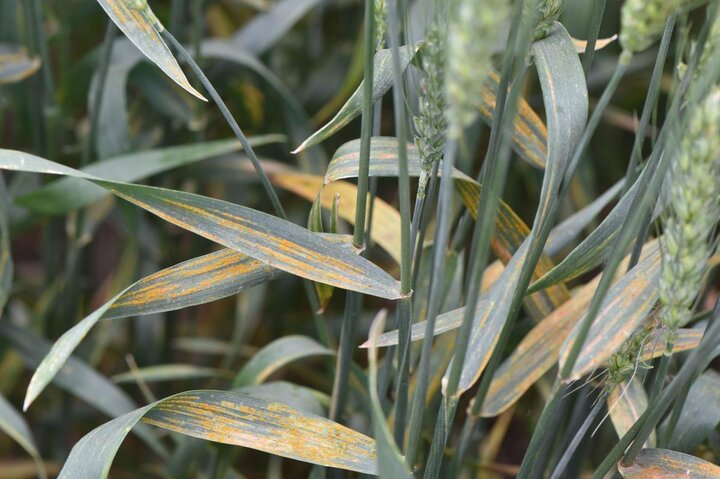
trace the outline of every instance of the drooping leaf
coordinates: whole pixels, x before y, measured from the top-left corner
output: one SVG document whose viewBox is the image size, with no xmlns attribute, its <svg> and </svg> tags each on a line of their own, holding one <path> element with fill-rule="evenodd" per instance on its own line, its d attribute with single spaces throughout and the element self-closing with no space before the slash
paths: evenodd
<svg viewBox="0 0 720 479">
<path fill-rule="evenodd" d="M 74 357 L 69 357 L 64 366 L 60 368 L 52 380 L 58 386 L 84 401 L 110 417 L 116 417 L 133 410 L 138 407 L 129 396 L 117 386 L 82 361 Z M 43 357 L 51 348 L 51 343 L 7 321 L 0 321 L 0 334 L 20 355 L 24 363 L 30 368 L 37 367 Z M 168 455 L 163 446 L 147 427 L 140 427 L 134 431 L 143 440 L 156 452 L 162 457 Z"/>
<path fill-rule="evenodd" d="M 693 456 L 679 452 L 663 449 L 641 449 L 631 465 L 624 465 L 621 461 L 618 465 L 618 469 L 624 479 L 688 478 L 697 479 L 714 479 L 720 476 L 720 467 Z"/>
<path fill-rule="evenodd" d="M 232 41 L 239 47 L 259 56 L 271 47 L 301 18 L 310 10 L 320 3 L 320 0 L 282 0 L 273 4 L 271 8 L 253 17 L 234 37 Z"/>
<path fill-rule="evenodd" d="M 203 101 L 207 101 L 205 97 L 198 92 L 191 86 L 183 72 L 160 35 L 158 28 L 163 29 L 146 3 L 145 10 L 131 8 L 127 0 L 97 0 L 106 13 L 125 35 L 146 57 L 154 63 L 169 77 L 189 93 Z"/>
<path fill-rule="evenodd" d="M 36 466 L 38 474 L 41 479 L 45 479 L 47 475 L 42 458 L 39 453 L 30 429 L 24 419 L 20 414 L 4 396 L 0 394 L 0 430 L 6 433 L 30 455 Z"/>
<path fill-rule="evenodd" d="M 283 337 L 272 342 L 257 352 L 235 377 L 233 381 L 233 387 L 237 388 L 261 383 L 277 370 L 293 362 L 303 358 L 325 355 L 332 355 L 333 351 L 322 345 L 313 339 L 306 336 L 295 335 Z"/>
<path fill-rule="evenodd" d="M 80 170 L 86 174 L 119 182 L 135 182 L 165 171 L 216 156 L 230 153 L 243 149 L 236 139 L 230 139 L 143 151 L 124 155 L 94 163 Z M 39 189 L 26 194 L 17 199 L 17 203 L 35 212 L 48 215 L 61 214 L 86 206 L 108 195 L 108 190 L 80 178 L 69 177 L 54 181 Z M 249 138 L 249 143 L 254 147 L 284 141 L 283 135 L 266 135 Z"/>
<path fill-rule="evenodd" d="M 376 265 L 299 226 L 271 215 L 220 200 L 179 191 L 104 180 L 33 155 L 11 150 L 0 150 L 0 168 L 11 170 L 71 176 L 87 179 L 107 189 L 116 195 L 174 224 L 227 247 L 256 258 L 266 264 L 311 280 L 390 299 L 400 298 L 399 283 Z"/>
<path fill-rule="evenodd" d="M 667 446 L 674 450 L 682 452 L 690 452 L 710 435 L 720 423 L 720 374 L 712 370 L 708 370 L 697 378 L 691 386 L 676 426 Z M 663 433 L 662 426 L 659 433 Z"/>
<path fill-rule="evenodd" d="M 592 326 L 568 380 L 576 380 L 591 371 L 604 365 L 607 361 L 635 331 L 645 318 L 657 299 L 657 282 L 659 278 L 660 260 L 658 249 L 654 248 L 652 252 L 611 288 L 602 303 L 599 313 Z M 563 343 L 560 355 L 560 364 L 563 365 L 577 334 L 578 324 Z"/>
<path fill-rule="evenodd" d="M 389 428 L 378 395 L 378 384 L 377 380 L 378 368 L 377 348 L 373 343 L 384 328 L 387 311 L 382 309 L 374 320 L 370 329 L 368 357 L 369 365 L 369 386 L 372 414 L 375 436 L 378 447 L 378 463 L 379 477 L 387 479 L 409 479 L 414 476 L 410 472 Z"/>
<path fill-rule="evenodd" d="M 277 455 L 321 465 L 372 474 L 377 472 L 375 444 L 372 439 L 327 419 L 306 413 L 282 403 L 268 401 L 237 392 L 219 391 L 191 391 L 178 394 L 123 415 L 91 431 L 75 445 L 60 474 L 59 479 L 106 479 L 116 453 L 129 430 L 141 419 L 152 425 L 202 439 L 251 448 Z"/>
<path fill-rule="evenodd" d="M 146 382 L 156 382 L 182 380 L 210 378 L 226 378 L 230 377 L 232 373 L 226 370 L 196 366 L 191 364 L 163 364 L 136 369 L 138 370 L 113 375 L 111 379 L 117 383 L 134 383 L 138 378 Z"/>
<path fill-rule="evenodd" d="M 537 231 L 546 220 L 551 205 L 556 197 L 561 184 L 565 178 L 569 162 L 584 132 L 588 110 L 588 96 L 583 67 L 573 46 L 571 38 L 563 26 L 556 22 L 549 36 L 533 43 L 532 50 L 542 90 L 548 131 L 547 158 L 541 193 L 533 227 Z"/>
<path fill-rule="evenodd" d="M 100 319 L 115 319 L 132 316 L 158 313 L 205 303 L 236 294 L 246 289 L 278 277 L 283 271 L 268 266 L 241 253 L 228 249 L 224 249 L 217 252 L 184 262 L 151 275 L 138 281 L 124 290 L 62 335 L 53 346 L 34 374 L 27 391 L 25 402 L 26 409 L 49 383 L 78 345 Z M 341 235 L 324 235 L 331 243 L 344 240 Z"/>
<path fill-rule="evenodd" d="M 363 87 L 362 82 L 355 92 L 335 116 L 325 125 L 313 134 L 292 152 L 297 153 L 320 143 L 337 132 L 361 113 L 363 97 Z M 393 78 L 391 59 L 391 52 L 388 48 L 376 52 L 374 59 L 373 92 L 373 100 L 375 101 L 381 98 L 392 86 Z M 413 46 L 404 46 L 399 49 L 401 71 L 404 71 L 412 60 L 418 48 Z"/>
<path fill-rule="evenodd" d="M 607 406 L 613 426 L 619 438 L 621 439 L 646 410 L 648 403 L 648 398 L 641 382 L 635 377 L 630 382 L 626 381 L 616 386 L 607 399 Z M 643 446 L 650 448 L 656 446 L 656 433 L 653 431 Z"/>
</svg>

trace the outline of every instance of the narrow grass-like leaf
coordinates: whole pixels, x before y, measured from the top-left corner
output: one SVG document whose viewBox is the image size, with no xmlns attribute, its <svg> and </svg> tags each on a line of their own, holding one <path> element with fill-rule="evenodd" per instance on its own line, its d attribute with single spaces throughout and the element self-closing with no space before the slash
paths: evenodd
<svg viewBox="0 0 720 479">
<path fill-rule="evenodd" d="M 256 55 L 260 55 L 271 47 L 301 18 L 310 10 L 319 4 L 322 0 L 283 0 L 273 4 L 271 8 L 253 17 L 234 37 L 232 41 L 238 46 Z"/>
<path fill-rule="evenodd" d="M 325 125 L 313 134 L 292 152 L 298 153 L 320 143 L 334 134 L 355 118 L 361 114 L 363 99 L 363 84 L 361 83 L 353 94 L 333 118 Z M 373 101 L 379 100 L 389 90 L 393 83 L 393 72 L 391 58 L 391 52 L 388 48 L 377 52 L 374 59 L 373 90 Z M 401 71 L 405 70 L 412 60 L 419 47 L 405 46 L 399 49 Z"/>
<path fill-rule="evenodd" d="M 146 382 L 156 382 L 182 380 L 210 378 L 226 378 L 231 377 L 232 372 L 225 370 L 197 366 L 190 364 L 165 364 L 140 368 L 135 371 L 126 372 L 114 375 L 111 379 L 117 383 L 134 383 L 138 378 Z"/>
<path fill-rule="evenodd" d="M 35 156 L 11 150 L 0 150 L 0 168 L 12 170 L 79 177 L 92 181 L 117 195 L 172 223 L 225 246 L 249 255 L 269 265 L 307 279 L 390 299 L 396 299 L 401 296 L 397 281 L 376 265 L 346 250 L 299 226 L 271 215 L 216 199 L 178 191 L 104 180 Z"/>
<path fill-rule="evenodd" d="M 47 475 L 43 461 L 39 453 L 30 429 L 24 419 L 20 414 L 4 396 L 0 394 L 0 429 L 7 434 L 29 454 L 35 463 L 39 477 L 45 479 Z"/>
<path fill-rule="evenodd" d="M 549 236 L 545 250 L 551 256 L 556 254 L 571 241 L 621 192 L 624 186 L 624 180 L 620 180 L 591 203 L 572 215 L 554 227 Z"/>
<path fill-rule="evenodd" d="M 565 177 L 569 162 L 584 132 L 588 113 L 588 96 L 583 69 L 568 33 L 561 24 L 555 23 L 551 34 L 543 39 L 533 43 L 532 50 L 543 94 L 548 132 L 546 167 L 540 197 L 533 228 L 537 233 L 546 220 L 551 206 L 558 194 L 559 188 Z"/>
<path fill-rule="evenodd" d="M 61 367 L 53 379 L 54 384 L 74 395 L 103 413 L 110 417 L 116 417 L 138 408 L 133 400 L 116 385 L 82 361 L 74 357 L 69 357 L 65 365 Z M 1 321 L 0 326 L 0 334 L 20 355 L 24 363 L 31 368 L 39 365 L 44 355 L 50 351 L 52 345 L 47 341 L 7 321 Z M 154 451 L 163 457 L 167 454 L 163 446 L 147 427 L 137 428 L 135 432 Z"/>
<path fill-rule="evenodd" d="M 657 299 L 657 282 L 659 278 L 660 256 L 656 248 L 651 254 L 637 265 L 609 290 L 601 305 L 600 310 L 590 329 L 589 335 L 567 380 L 576 380 L 592 370 L 603 366 L 613 353 L 619 349 L 626 339 L 630 337 L 646 316 Z M 563 365 L 578 331 L 577 325 L 564 342 L 560 356 L 560 365 Z"/>
<path fill-rule="evenodd" d="M 144 151 L 120 156 L 94 163 L 80 170 L 89 175 L 120 182 L 135 182 L 166 171 L 213 157 L 238 151 L 242 148 L 238 140 L 230 139 Z M 106 189 L 78 178 L 70 177 L 60 179 L 18 198 L 17 203 L 35 212 L 45 214 L 62 214 L 88 205 L 104 197 L 109 194 Z M 253 147 L 284 141 L 284 135 L 266 135 L 248 139 Z"/>
<path fill-rule="evenodd" d="M 91 431 L 75 445 L 60 474 L 60 479 L 106 479 L 116 452 L 130 429 L 141 419 L 150 424 L 197 438 L 246 447 L 310 463 L 373 474 L 377 472 L 375 444 L 372 439 L 324 418 L 306 413 L 282 403 L 268 401 L 237 392 L 217 391 L 190 391 L 166 398 L 117 418 Z"/>
<path fill-rule="evenodd" d="M 268 377 L 279 369 L 293 362 L 303 358 L 326 355 L 332 355 L 334 352 L 313 339 L 305 336 L 295 335 L 281 338 L 272 342 L 257 352 L 235 377 L 233 381 L 233 387 L 235 388 L 262 383 Z"/>
<path fill-rule="evenodd" d="M 374 343 L 376 339 L 384 328 L 387 314 L 386 310 L 382 310 L 375 318 L 370 329 L 368 357 L 369 367 L 369 386 L 373 423 L 378 449 L 378 461 L 379 477 L 387 479 L 409 479 L 414 477 L 405 463 L 405 459 L 402 455 L 388 426 L 378 394 L 378 384 L 377 380 L 378 370 L 377 348 Z"/>
<path fill-rule="evenodd" d="M 152 13 L 149 6 L 145 5 L 146 10 L 142 10 L 131 8 L 127 0 L 98 0 L 98 2 L 112 20 L 132 43 L 150 60 L 154 63 L 169 77 L 189 93 L 204 101 L 208 100 L 192 87 L 167 46 L 161 37 L 157 29 L 162 27 Z"/>
<path fill-rule="evenodd" d="M 619 438 L 625 435 L 632 426 L 640 417 L 647 407 L 648 403 L 648 398 L 641 382 L 636 376 L 629 383 L 626 381 L 616 386 L 607 399 L 607 406 L 613 426 Z M 654 431 L 646 442 L 645 447 L 655 447 L 656 443 L 656 435 Z"/>
<path fill-rule="evenodd" d="M 690 452 L 699 444 L 711 435 L 720 423 L 720 374 L 712 370 L 708 370 L 700 376 L 691 386 L 679 418 L 668 444 L 669 448 L 682 452 Z M 659 430 L 662 436 L 663 430 L 662 426 Z"/>
<path fill-rule="evenodd" d="M 41 58 L 29 56 L 26 50 L 15 45 L 5 44 L 0 44 L 0 85 L 19 82 L 31 76 L 39 70 L 41 65 Z"/>
<path fill-rule="evenodd" d="M 720 477 L 720 467 L 690 455 L 674 451 L 662 449 L 642 449 L 631 465 L 623 465 L 622 462 L 618 465 L 618 469 L 624 479 L 646 479 L 669 478 L 714 479 Z"/>
</svg>

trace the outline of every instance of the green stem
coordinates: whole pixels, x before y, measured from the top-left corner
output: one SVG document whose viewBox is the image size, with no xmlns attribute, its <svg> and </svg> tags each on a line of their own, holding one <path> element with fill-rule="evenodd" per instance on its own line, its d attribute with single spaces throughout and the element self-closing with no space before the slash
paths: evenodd
<svg viewBox="0 0 720 479">
<path fill-rule="evenodd" d="M 364 57 L 364 82 L 361 127 L 361 146 L 359 164 L 355 222 L 353 241 L 356 247 L 365 247 L 367 200 L 370 154 L 374 115 L 373 86 L 375 43 L 376 30 L 373 0 L 365 0 Z M 354 336 L 355 324 L 359 315 L 363 297 L 358 293 L 348 291 L 346 298 L 338 355 L 337 359 L 330 412 L 330 418 L 337 421 L 341 421 L 347 395 L 349 374 L 355 345 Z"/>
<path fill-rule="evenodd" d="M 429 295 L 426 318 L 425 338 L 423 342 L 417 374 L 410 419 L 410 430 L 406 455 L 406 462 L 412 469 L 417 455 L 425 408 L 425 398 L 428 388 L 430 372 L 430 364 L 435 323 L 443 301 L 445 265 L 447 261 L 447 247 L 452 217 L 451 216 L 454 191 L 454 181 L 452 175 L 457 149 L 457 140 L 452 140 L 448 145 L 443 165 L 440 189 L 440 198 L 437 210 L 437 216 L 439 223 L 435 233 L 433 253 L 433 261 L 430 280 Z"/>
<path fill-rule="evenodd" d="M 398 368 L 396 380 L 395 438 L 401 450 L 405 431 L 409 378 L 410 326 L 412 314 L 411 288 L 412 284 L 412 265 L 410 195 L 410 185 L 408 167 L 407 140 L 408 136 L 404 89 L 399 51 L 400 44 L 399 27 L 399 13 L 398 0 L 390 0 L 388 4 L 388 32 L 393 70 L 393 102 L 396 132 L 398 140 L 398 153 L 399 173 L 398 178 L 401 244 L 401 292 L 403 296 L 399 303 L 398 314 L 399 345 L 398 350 Z"/>
</svg>

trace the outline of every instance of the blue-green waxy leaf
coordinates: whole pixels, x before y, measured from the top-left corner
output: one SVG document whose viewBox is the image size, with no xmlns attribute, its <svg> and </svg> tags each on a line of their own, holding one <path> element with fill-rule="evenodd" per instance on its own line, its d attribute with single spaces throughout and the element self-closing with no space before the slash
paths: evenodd
<svg viewBox="0 0 720 479">
<path fill-rule="evenodd" d="M 371 402 L 371 406 L 375 436 L 378 446 L 378 459 L 379 478 L 384 479 L 411 479 L 413 476 L 405 462 L 405 460 L 400 451 L 388 426 L 378 394 L 378 384 L 377 380 L 378 372 L 378 361 L 377 348 L 374 343 L 384 328 L 387 311 L 382 309 L 374 320 L 369 333 L 369 348 L 368 352 L 369 372 L 368 380 Z"/>
<path fill-rule="evenodd" d="M 35 463 L 38 471 L 38 475 L 43 479 L 47 478 L 47 473 L 31 432 L 27 424 L 24 419 L 20 414 L 4 396 L 0 394 L 0 430 L 6 433 L 30 455 Z"/>
<path fill-rule="evenodd" d="M 547 120 L 548 137 L 547 148 L 547 158 L 539 204 L 532 230 L 537 231 L 545 221 L 550 207 L 565 177 L 569 162 L 584 131 L 588 112 L 588 96 L 584 72 L 571 38 L 563 26 L 555 22 L 550 35 L 533 43 L 532 50 L 542 90 Z"/>
<path fill-rule="evenodd" d="M 146 382 L 156 382 L 197 379 L 210 378 L 226 378 L 231 376 L 231 371 L 219 369 L 196 366 L 191 364 L 162 364 L 137 369 L 112 376 L 112 380 L 117 383 L 133 383 L 139 380 Z"/>
<path fill-rule="evenodd" d="M 272 342 L 256 353 L 237 375 L 232 383 L 235 388 L 262 383 L 268 377 L 283 366 L 303 358 L 324 355 L 332 355 L 332 351 L 310 337 L 296 335 L 283 337 Z"/>
<path fill-rule="evenodd" d="M 720 374 L 712 370 L 708 370 L 700 376 L 691 386 L 679 418 L 668 445 L 671 449 L 683 452 L 690 452 L 699 444 L 712 434 L 720 422 Z M 664 430 L 661 426 L 660 430 L 661 436 Z"/>
<path fill-rule="evenodd" d="M 212 157 L 235 152 L 242 148 L 238 140 L 230 139 L 150 150 L 123 155 L 94 163 L 80 170 L 88 175 L 120 182 L 133 182 L 147 178 L 153 175 Z M 108 190 L 77 177 L 69 177 L 54 181 L 43 187 L 19 197 L 16 202 L 34 212 L 49 215 L 62 214 L 88 205 L 108 195 Z M 284 141 L 283 135 L 266 135 L 248 139 L 252 147 Z"/>
<path fill-rule="evenodd" d="M 618 470 L 624 479 L 682 478 L 703 479 L 717 479 L 720 475 L 720 467 L 711 463 L 690 455 L 666 449 L 641 449 L 631 465 L 625 465 L 621 461 L 618 465 Z"/>
<path fill-rule="evenodd" d="M 112 20 L 135 46 L 150 60 L 154 63 L 169 77 L 189 93 L 204 101 L 208 100 L 191 86 L 182 70 L 161 37 L 158 28 L 161 32 L 163 28 L 152 12 L 146 0 L 141 0 L 145 9 L 132 8 L 132 2 L 125 0 L 98 0 L 98 2 Z"/>
<path fill-rule="evenodd" d="M 351 97 L 343 106 L 333 119 L 304 141 L 293 153 L 298 153 L 310 147 L 320 143 L 337 132 L 360 114 L 362 109 L 363 85 L 361 83 Z M 373 101 L 380 99 L 390 88 L 393 82 L 393 74 L 391 62 L 391 52 L 388 48 L 377 52 L 374 58 Z M 399 53 L 402 72 L 406 69 L 419 48 L 411 46 L 400 47 Z"/>
<path fill-rule="evenodd" d="M 103 479 L 107 477 L 114 457 L 128 432 L 141 420 L 152 425 L 197 438 L 254 449 L 289 458 L 326 466 L 373 474 L 377 473 L 375 442 L 366 436 L 325 418 L 307 413 L 282 403 L 268 401 L 237 392 L 219 391 L 190 391 L 166 398 L 117 418 L 91 431 L 75 445 L 60 474 L 59 479 Z"/>
<path fill-rule="evenodd" d="M 310 10 L 319 4 L 323 0 L 282 0 L 273 4 L 270 9 L 253 17 L 233 38 L 233 43 L 245 50 L 255 55 L 260 55 L 271 47 L 299 20 Z"/>
</svg>

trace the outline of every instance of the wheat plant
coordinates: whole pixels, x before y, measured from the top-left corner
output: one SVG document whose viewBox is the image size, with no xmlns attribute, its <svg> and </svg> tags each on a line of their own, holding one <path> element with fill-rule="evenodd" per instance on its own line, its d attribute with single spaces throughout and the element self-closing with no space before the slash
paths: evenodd
<svg viewBox="0 0 720 479">
<path fill-rule="evenodd" d="M 720 199 L 720 74 L 718 1 L 700 0 L 593 0 L 0 0 L 0 479 L 27 477 L 292 478 L 629 478 L 720 478 L 720 291 L 717 278 Z"/>
</svg>

